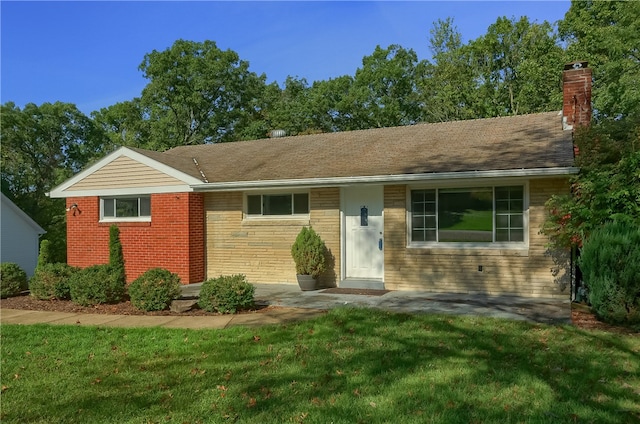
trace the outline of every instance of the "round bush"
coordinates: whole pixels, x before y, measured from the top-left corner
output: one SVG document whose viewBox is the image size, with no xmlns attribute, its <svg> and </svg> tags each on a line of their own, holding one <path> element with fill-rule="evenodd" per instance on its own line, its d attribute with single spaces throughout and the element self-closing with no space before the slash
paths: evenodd
<svg viewBox="0 0 640 424">
<path fill-rule="evenodd" d="M 106 265 L 94 265 L 74 273 L 69 280 L 70 294 L 73 302 L 83 306 L 90 306 L 98 304 L 111 304 L 120 302 L 124 299 L 126 292 L 126 285 L 121 280 L 119 272 L 113 270 L 112 266 Z"/>
<path fill-rule="evenodd" d="M 156 268 L 147 271 L 131 283 L 128 288 L 129 296 L 133 306 L 140 310 L 147 311 L 157 311 L 167 309 L 171 303 L 172 300 L 179 297 L 181 293 L 181 287 L 180 278 L 166 269 Z"/>
<path fill-rule="evenodd" d="M 238 274 L 237 275 L 223 276 L 205 281 L 202 285 L 200 292 L 198 305 L 203 309 L 210 312 L 229 313 L 234 313 L 238 310 L 250 308 L 254 305 L 254 297 L 255 287 L 247 282 L 244 275 Z"/>
<path fill-rule="evenodd" d="M 78 272 L 78 268 L 73 267 L 63 263 L 44 263 L 36 268 L 34 275 L 29 282 L 31 296 L 41 300 L 68 300 L 71 298 L 70 293 L 69 280 L 74 273 Z"/>
<path fill-rule="evenodd" d="M 586 240 L 578 263 L 582 271 L 592 309 L 601 320 L 615 324 L 640 324 L 640 224 L 628 222 L 615 222 L 606 224 L 601 228 L 593 232 Z"/>
<path fill-rule="evenodd" d="M 27 288 L 27 276 L 24 270 L 21 269 L 19 265 L 15 263 L 8 262 L 0 264 L 0 297 L 4 298 L 14 296 Z"/>
</svg>

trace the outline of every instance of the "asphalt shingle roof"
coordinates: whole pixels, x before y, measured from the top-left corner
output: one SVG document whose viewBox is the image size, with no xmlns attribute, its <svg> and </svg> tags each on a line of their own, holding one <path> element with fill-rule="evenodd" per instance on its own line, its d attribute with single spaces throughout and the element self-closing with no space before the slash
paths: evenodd
<svg viewBox="0 0 640 424">
<path fill-rule="evenodd" d="M 548 112 L 527 115 L 437 123 L 418 124 L 410 126 L 297 136 L 205 145 L 177 147 L 162 153 L 134 149 L 153 159 L 200 179 L 202 170 L 209 183 L 243 181 L 265 181 L 269 180 L 397 175 L 407 174 L 568 167 L 573 165 L 573 149 L 570 131 L 563 131 L 560 112 Z M 198 161 L 199 170 L 193 162 L 194 157 Z"/>
</svg>

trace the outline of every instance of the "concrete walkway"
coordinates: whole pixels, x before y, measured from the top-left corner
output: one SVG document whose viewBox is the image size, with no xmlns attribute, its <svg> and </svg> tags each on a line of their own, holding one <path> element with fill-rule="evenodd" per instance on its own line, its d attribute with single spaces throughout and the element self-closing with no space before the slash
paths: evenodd
<svg viewBox="0 0 640 424">
<path fill-rule="evenodd" d="M 32 324 L 39 323 L 81 325 L 127 327 L 144 327 L 189 328 L 193 329 L 210 328 L 220 329 L 235 326 L 256 326 L 268 324 L 280 324 L 319 316 L 329 309 L 343 306 L 377 308 L 383 310 L 404 313 L 430 313 L 462 315 L 485 316 L 554 324 L 559 323 L 570 323 L 570 300 L 525 298 L 510 296 L 500 296 L 430 293 L 422 292 L 391 291 L 379 296 L 346 294 L 323 294 L 323 290 L 302 292 L 296 284 L 256 284 L 255 298 L 258 305 L 278 307 L 246 314 L 211 316 L 162 316 L 112 315 L 77 313 L 66 313 L 0 309 L 0 324 Z M 183 298 L 195 297 L 199 293 L 200 284 L 183 286 Z"/>
</svg>

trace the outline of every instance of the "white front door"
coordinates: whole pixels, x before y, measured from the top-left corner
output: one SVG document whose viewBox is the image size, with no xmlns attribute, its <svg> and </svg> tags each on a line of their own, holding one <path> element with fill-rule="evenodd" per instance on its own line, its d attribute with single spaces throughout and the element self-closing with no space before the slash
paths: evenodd
<svg viewBox="0 0 640 424">
<path fill-rule="evenodd" d="M 384 253 L 383 248 L 383 231 L 384 227 L 383 216 L 383 186 L 362 186 L 358 187 L 343 188 L 344 219 L 345 279 L 362 279 L 383 280 Z"/>
</svg>

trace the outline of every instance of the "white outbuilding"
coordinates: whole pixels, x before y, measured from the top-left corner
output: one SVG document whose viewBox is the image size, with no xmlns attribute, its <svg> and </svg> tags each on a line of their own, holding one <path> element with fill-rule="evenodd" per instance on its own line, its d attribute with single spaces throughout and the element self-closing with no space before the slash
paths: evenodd
<svg viewBox="0 0 640 424">
<path fill-rule="evenodd" d="M 1 197 L 0 206 L 0 220 L 1 224 L 0 243 L 0 263 L 10 262 L 17 263 L 26 273 L 29 278 L 33 275 L 37 263 L 39 248 L 39 237 L 47 232 L 7 197 L 0 193 Z"/>
</svg>

